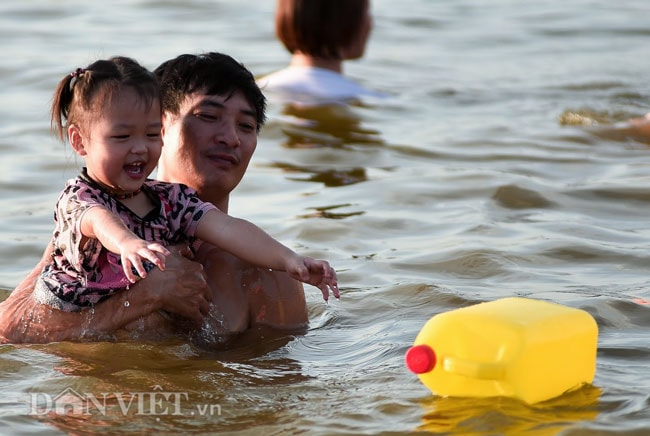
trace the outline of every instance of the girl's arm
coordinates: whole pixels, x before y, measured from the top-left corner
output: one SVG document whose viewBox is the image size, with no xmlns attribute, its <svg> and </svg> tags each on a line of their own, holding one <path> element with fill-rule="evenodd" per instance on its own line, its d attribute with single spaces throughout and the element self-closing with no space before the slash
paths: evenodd
<svg viewBox="0 0 650 436">
<path fill-rule="evenodd" d="M 276 240 L 261 229 L 248 221 L 233 217 L 218 210 L 214 209 L 206 213 L 198 223 L 195 236 L 221 248 L 250 263 L 263 267 L 287 272 L 294 278 L 317 287 L 322 291 L 324 300 L 328 301 L 330 288 L 335 297 L 339 299 L 339 293 L 335 271 L 326 261 L 298 255 L 293 251 Z"/>
<path fill-rule="evenodd" d="M 131 267 L 134 267 L 141 279 L 146 277 L 147 273 L 142 263 L 144 257 L 164 271 L 165 265 L 164 260 L 170 253 L 165 247 L 158 243 L 145 241 L 134 234 L 116 214 L 101 206 L 95 206 L 87 210 L 82 216 L 80 225 L 81 233 L 86 237 L 98 239 L 107 250 L 120 255 L 123 269 L 128 280 L 134 284 L 137 279 Z"/>
</svg>

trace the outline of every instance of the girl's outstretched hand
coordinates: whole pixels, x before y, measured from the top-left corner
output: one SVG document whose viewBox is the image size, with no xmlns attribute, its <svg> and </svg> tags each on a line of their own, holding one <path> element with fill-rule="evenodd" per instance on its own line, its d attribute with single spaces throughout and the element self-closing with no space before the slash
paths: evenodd
<svg viewBox="0 0 650 436">
<path fill-rule="evenodd" d="M 135 238 L 121 245 L 120 255 L 123 269 L 127 278 L 131 283 L 135 283 L 140 278 L 145 278 L 147 273 L 142 261 L 147 260 L 157 266 L 160 270 L 164 271 L 165 267 L 165 259 L 171 253 L 164 246 L 158 243 L 146 241 L 138 238 Z M 134 274 L 134 270 L 138 273 L 139 278 Z"/>
<path fill-rule="evenodd" d="M 316 287 L 320 289 L 324 299 L 327 303 L 331 291 L 335 298 L 340 299 L 340 293 L 338 287 L 337 278 L 335 270 L 331 267 L 327 261 L 314 259 L 309 257 L 301 256 L 295 256 L 288 264 L 286 270 L 293 278 Z"/>
</svg>

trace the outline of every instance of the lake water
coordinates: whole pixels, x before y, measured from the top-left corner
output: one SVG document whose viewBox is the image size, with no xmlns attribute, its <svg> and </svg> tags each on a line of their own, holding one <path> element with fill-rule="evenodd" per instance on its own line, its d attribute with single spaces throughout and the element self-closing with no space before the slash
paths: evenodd
<svg viewBox="0 0 650 436">
<path fill-rule="evenodd" d="M 254 331 L 265 340 L 230 350 L 204 350 L 186 343 L 68 343 L 0 347 L 0 434 L 110 434 L 154 432 L 158 434 L 295 434 L 630 435 L 650 435 L 650 252 L 650 142 L 608 128 L 650 110 L 648 0 L 544 0 L 536 2 L 509 0 L 374 0 L 375 26 L 365 58 L 346 64 L 346 74 L 393 97 L 376 106 L 294 113 L 273 105 L 248 174 L 231 201 L 231 212 L 254 222 L 300 252 L 330 260 L 337 269 L 344 298 L 325 307 L 316 288 L 306 288 L 310 319 L 309 332 L 296 337 Z M 248 0 L 128 0 L 99 2 L 32 0 L 0 3 L 0 153 L 0 285 L 6 296 L 39 259 L 52 229 L 52 206 L 65 180 L 77 173 L 82 161 L 49 133 L 48 109 L 53 90 L 61 76 L 98 58 L 124 53 L 151 67 L 183 52 L 221 51 L 229 53 L 260 75 L 285 66 L 289 57 L 273 35 L 273 2 Z M 533 407 L 507 398 L 484 400 L 434 397 L 403 364 L 404 354 L 425 322 L 436 313 L 507 296 L 533 297 L 587 310 L 600 327 L 594 384 Z M 86 414 L 68 415 L 31 410 L 30 405 L 76 394 L 99 401 Z M 164 395 L 178 407 L 163 413 L 146 413 L 135 406 Z"/>
</svg>

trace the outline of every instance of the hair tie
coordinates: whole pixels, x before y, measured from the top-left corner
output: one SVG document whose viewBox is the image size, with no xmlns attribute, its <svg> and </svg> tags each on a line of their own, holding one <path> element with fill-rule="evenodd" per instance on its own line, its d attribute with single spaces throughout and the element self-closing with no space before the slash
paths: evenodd
<svg viewBox="0 0 650 436">
<path fill-rule="evenodd" d="M 74 78 L 79 77 L 84 74 L 86 70 L 82 68 L 78 68 L 69 75 Z"/>
<path fill-rule="evenodd" d="M 71 78 L 69 84 L 69 90 L 72 91 L 75 85 L 79 79 L 86 71 L 85 69 L 81 68 L 77 68 L 76 70 L 71 73 L 70 74 Z"/>
</svg>

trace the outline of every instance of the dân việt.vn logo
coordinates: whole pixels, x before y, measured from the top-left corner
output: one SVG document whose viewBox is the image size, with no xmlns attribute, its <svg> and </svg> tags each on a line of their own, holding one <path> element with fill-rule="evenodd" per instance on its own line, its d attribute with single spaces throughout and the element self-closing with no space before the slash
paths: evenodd
<svg viewBox="0 0 650 436">
<path fill-rule="evenodd" d="M 134 392 L 123 392 L 81 393 L 70 387 L 66 388 L 57 394 L 39 393 L 31 393 L 30 414 L 35 415 L 47 415 L 51 414 L 74 415 L 139 415 L 160 416 L 164 415 L 185 416 L 221 416 L 221 406 L 217 404 L 190 404 L 188 392 L 180 392 L 164 391 L 160 385 L 155 385 L 152 391 Z"/>
</svg>

